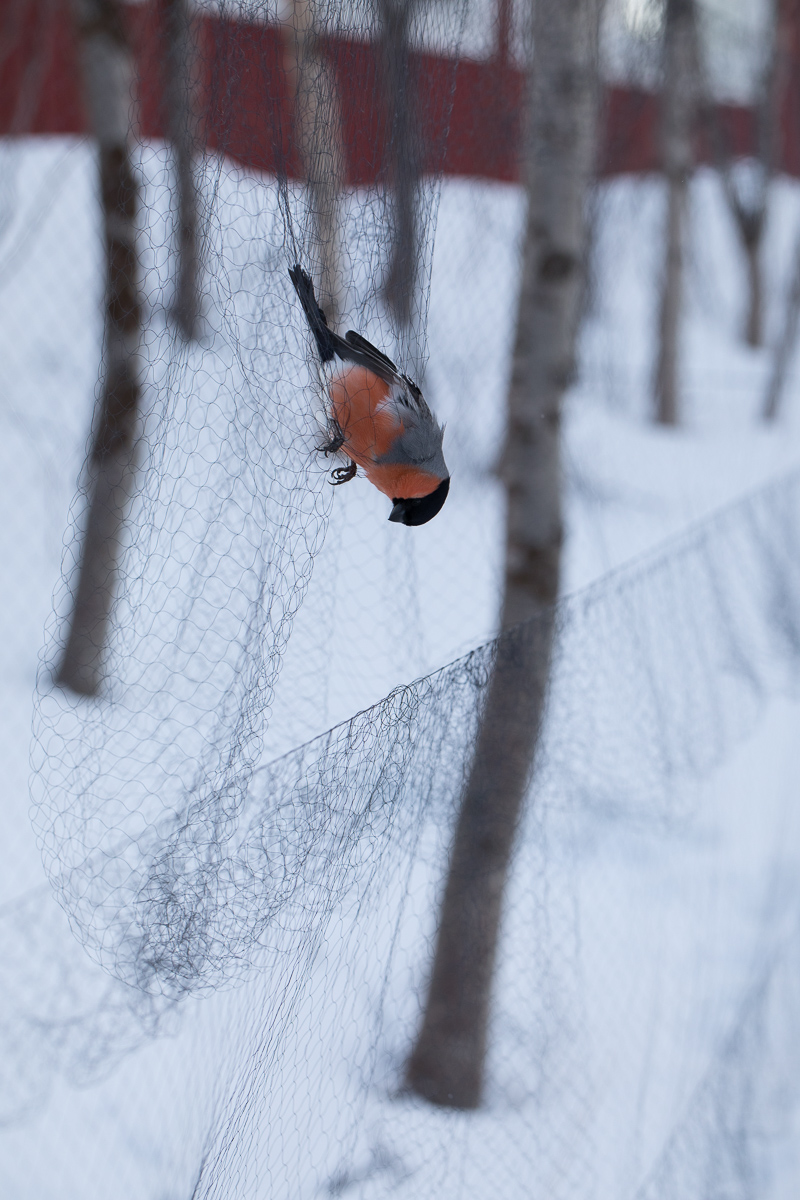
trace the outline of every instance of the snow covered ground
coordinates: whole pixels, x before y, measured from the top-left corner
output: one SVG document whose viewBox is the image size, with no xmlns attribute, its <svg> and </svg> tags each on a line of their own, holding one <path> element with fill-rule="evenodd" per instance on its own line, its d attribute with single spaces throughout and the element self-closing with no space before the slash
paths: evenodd
<svg viewBox="0 0 800 1200">
<path fill-rule="evenodd" d="M 520 196 L 514 187 L 448 181 L 443 191 L 437 233 L 429 326 L 430 358 L 425 382 L 438 413 L 447 423 L 446 449 L 453 474 L 452 499 L 435 524 L 397 538 L 363 480 L 337 495 L 326 540 L 287 655 L 270 737 L 276 753 L 371 703 L 413 675 L 423 674 L 494 634 L 502 550 L 502 494 L 492 472 L 499 452 L 514 304 L 515 239 L 521 221 Z M 563 590 L 573 592 L 735 498 L 800 463 L 796 374 L 787 389 L 785 413 L 777 429 L 766 429 L 758 414 L 767 376 L 769 352 L 748 350 L 736 336 L 743 321 L 744 271 L 733 228 L 714 178 L 706 173 L 696 183 L 685 342 L 685 426 L 677 431 L 658 429 L 648 421 L 650 406 L 662 196 L 657 181 L 624 181 L 604 186 L 599 198 L 599 233 L 593 306 L 583 337 L 579 381 L 566 402 L 565 462 L 568 539 Z M 798 213 L 795 185 L 778 183 L 766 242 L 770 337 L 776 337 Z M 348 596 L 344 613 L 336 604 L 342 591 Z M 357 586 L 348 586 L 348 571 L 357 576 Z"/>
<path fill-rule="evenodd" d="M 592 803 L 559 813 L 557 780 L 544 816 L 531 817 L 515 872 L 498 992 L 487 1108 L 476 1116 L 440 1113 L 392 1096 L 417 1015 L 447 830 L 395 828 L 314 938 L 290 944 L 286 960 L 231 991 L 187 1001 L 164 1017 L 161 1037 L 147 1037 L 149 1011 L 131 1013 L 129 992 L 88 963 L 49 893 L 28 815 L 29 729 L 38 656 L 90 418 L 99 334 L 92 161 L 85 145 L 56 139 L 3 146 L 0 409 L 5 521 L 0 528 L 3 591 L 4 837 L 1 853 L 3 1115 L 14 1119 L 0 1135 L 0 1168 L 9 1200 L 115 1196 L 158 1200 L 191 1195 L 208 1145 L 218 1154 L 215 1194 L 229 1196 L 651 1196 L 706 1196 L 701 1179 L 737 1178 L 737 1154 L 754 1173 L 755 1195 L 783 1200 L 798 1192 L 796 1067 L 797 933 L 797 704 L 775 689 L 708 777 L 679 776 L 665 814 Z M 438 520 L 418 531 L 389 526 L 383 501 L 362 479 L 333 493 L 315 476 L 326 535 L 278 677 L 263 762 L 283 753 L 492 636 L 497 609 L 503 500 L 493 472 L 501 435 L 521 203 L 515 188 L 448 180 L 442 193 L 432 283 L 426 392 L 446 427 L 452 494 Z M 781 423 L 769 430 L 757 420 L 769 355 L 742 347 L 744 269 L 717 183 L 706 173 L 695 182 L 685 345 L 685 423 L 679 430 L 658 430 L 647 420 L 662 199 L 657 183 L 625 180 L 604 185 L 597 199 L 596 281 L 565 421 L 567 546 L 564 592 L 575 593 L 748 491 L 800 466 L 800 371 L 794 368 Z M 800 189 L 778 182 L 767 234 L 768 332 L 775 337 L 800 208 Z M 153 202 L 151 274 L 166 271 L 163 188 L 156 156 L 146 159 Z M 631 788 L 653 765 L 623 738 Z M 581 696 L 578 669 L 567 683 Z"/>
</svg>

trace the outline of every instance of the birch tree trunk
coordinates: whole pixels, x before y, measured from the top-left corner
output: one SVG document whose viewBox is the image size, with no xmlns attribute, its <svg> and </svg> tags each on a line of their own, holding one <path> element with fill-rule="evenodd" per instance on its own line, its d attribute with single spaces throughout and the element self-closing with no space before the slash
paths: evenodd
<svg viewBox="0 0 800 1200">
<path fill-rule="evenodd" d="M 721 177 L 726 197 L 746 258 L 748 286 L 748 301 L 744 332 L 745 341 L 754 348 L 763 344 L 763 286 L 761 254 L 770 187 L 775 172 L 780 118 L 780 107 L 787 71 L 784 23 L 780 17 L 781 0 L 771 0 L 769 12 L 768 47 L 756 105 L 756 143 L 753 168 L 749 173 L 746 188 L 737 185 L 732 153 L 720 121 L 718 109 L 706 90 L 705 114 L 716 165 Z"/>
<path fill-rule="evenodd" d="M 511 44 L 513 28 L 513 0 L 496 0 L 496 44 L 495 55 L 500 65 L 504 66 L 509 63 L 511 55 Z"/>
<path fill-rule="evenodd" d="M 795 250 L 793 272 L 789 294 L 787 301 L 782 332 L 774 353 L 773 362 L 764 403 L 763 416 L 765 420 L 772 421 L 777 417 L 785 385 L 788 369 L 797 339 L 798 325 L 800 321 L 800 237 L 798 237 Z"/>
<path fill-rule="evenodd" d="M 409 45 L 411 24 L 418 0 L 379 0 L 382 31 L 381 42 L 385 96 L 390 119 L 389 164 L 392 192 L 391 257 L 384 288 L 387 303 L 401 326 L 408 327 L 411 322 L 419 256 L 418 237 L 417 188 L 420 170 L 420 151 L 414 135 L 414 90 L 410 70 Z"/>
<path fill-rule="evenodd" d="M 134 85 L 134 64 L 118 0 L 74 0 L 85 95 L 90 123 L 98 145 L 105 253 L 105 298 L 104 373 L 89 466 L 89 510 L 68 641 L 57 679 L 80 694 L 95 695 L 101 682 L 103 657 L 114 591 L 122 523 L 132 481 L 140 389 L 138 357 L 141 319 L 136 244 L 137 183 L 132 170 L 129 147 Z"/>
<path fill-rule="evenodd" d="M 757 104 L 757 159 L 760 171 L 759 183 L 754 200 L 747 204 L 738 197 L 735 215 L 748 263 L 748 309 L 745 327 L 745 339 L 752 347 L 760 347 L 764 340 L 764 295 L 761 253 L 770 189 L 775 172 L 779 145 L 782 97 L 784 93 L 789 66 L 785 42 L 786 24 L 782 10 L 782 0 L 769 0 L 769 47 Z"/>
<path fill-rule="evenodd" d="M 688 187 L 693 165 L 692 133 L 696 107 L 696 32 L 693 0 L 666 0 L 662 124 L 662 161 L 667 184 L 666 250 L 659 321 L 659 344 L 655 383 L 656 421 L 673 426 L 679 421 L 679 389 L 678 372 L 680 323 L 683 300 L 683 275 L 684 243 L 688 202 Z"/>
<path fill-rule="evenodd" d="M 761 248 L 765 211 L 760 212 L 755 235 L 746 240 L 743 238 L 747 262 L 748 284 L 748 308 L 745 329 L 745 341 L 753 348 L 761 347 L 763 340 L 763 293 L 761 263 Z"/>
<path fill-rule="evenodd" d="M 283 24 L 285 65 L 294 101 L 294 129 L 309 190 L 320 269 L 320 276 L 317 290 L 320 304 L 333 328 L 344 307 L 340 210 L 340 198 L 344 177 L 344 159 L 340 106 L 333 71 L 321 53 L 312 0 L 291 0 L 288 15 Z"/>
<path fill-rule="evenodd" d="M 773 353 L 771 369 L 764 400 L 763 414 L 764 420 L 773 421 L 778 415 L 800 322 L 800 235 L 796 241 L 792 276 L 784 314 L 783 327 Z M 773 143 L 777 141 L 781 125 L 779 116 L 785 116 L 780 100 L 785 96 L 785 84 L 792 70 L 796 69 L 800 55 L 800 3 L 796 0 L 773 0 L 776 11 L 776 72 L 778 76 L 776 110 L 779 115 Z"/>
<path fill-rule="evenodd" d="M 196 340 L 199 335 L 201 315 L 198 194 L 193 161 L 197 138 L 194 104 L 196 55 L 187 0 L 163 0 L 166 50 L 166 78 L 165 97 L 169 137 L 173 146 L 177 216 L 177 257 L 173 314 L 179 329 L 186 340 Z"/>
<path fill-rule="evenodd" d="M 516 334 L 508 402 L 508 432 L 501 473 L 507 490 L 506 565 L 501 635 L 455 835 L 422 1027 L 407 1067 L 407 1086 L 435 1104 L 467 1109 L 477 1107 L 481 1099 L 492 983 L 505 886 L 517 826 L 529 782 L 544 710 L 553 639 L 562 539 L 560 428 L 562 398 L 572 376 L 585 247 L 585 201 L 594 163 L 597 104 L 597 38 L 602 0 L 533 0 L 534 60 L 529 114 L 528 209 Z"/>
</svg>

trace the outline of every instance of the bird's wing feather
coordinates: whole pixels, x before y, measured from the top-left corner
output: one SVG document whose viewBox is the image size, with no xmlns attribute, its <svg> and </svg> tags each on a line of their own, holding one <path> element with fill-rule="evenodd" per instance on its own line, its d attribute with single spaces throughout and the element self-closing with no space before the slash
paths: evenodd
<svg viewBox="0 0 800 1200">
<path fill-rule="evenodd" d="M 308 323 L 317 345 L 318 352 L 323 363 L 331 361 L 336 353 L 336 335 L 328 328 L 327 319 L 316 298 L 311 277 L 297 264 L 288 272 L 299 298 Z"/>
<path fill-rule="evenodd" d="M 398 370 L 395 364 L 384 354 L 358 333 L 351 330 L 346 333 L 344 341 L 350 352 L 358 355 L 351 360 L 361 365 L 366 366 L 386 381 L 392 383 L 398 378 Z M 346 354 L 340 353 L 340 357 L 344 358 Z"/>
<path fill-rule="evenodd" d="M 348 331 L 344 339 L 330 329 L 324 312 L 317 301 L 312 280 L 298 263 L 288 273 L 296 290 L 323 363 L 331 361 L 334 357 L 367 368 L 391 386 L 401 378 L 395 364 L 377 348 L 355 331 Z"/>
<path fill-rule="evenodd" d="M 421 419 L 431 421 L 435 424 L 435 419 L 419 387 L 406 374 L 399 377 L 403 385 L 405 394 L 402 398 L 409 407 L 414 410 Z"/>
<path fill-rule="evenodd" d="M 400 436 L 396 437 L 388 451 L 377 458 L 377 462 L 382 465 L 398 464 L 418 466 L 425 471 L 443 478 L 448 475 L 442 451 L 443 430 L 432 417 L 418 419 L 407 425 Z"/>
</svg>

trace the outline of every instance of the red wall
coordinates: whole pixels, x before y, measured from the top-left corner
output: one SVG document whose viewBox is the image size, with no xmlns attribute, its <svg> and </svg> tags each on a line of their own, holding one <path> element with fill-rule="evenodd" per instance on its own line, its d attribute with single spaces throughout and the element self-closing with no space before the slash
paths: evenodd
<svg viewBox="0 0 800 1200">
<path fill-rule="evenodd" d="M 246 24 L 205 15 L 197 23 L 201 68 L 199 103 L 203 140 L 210 149 L 221 150 L 248 167 L 297 175 L 300 169 L 290 136 L 292 107 L 283 70 L 281 36 L 276 27 Z M 427 170 L 506 181 L 519 179 L 523 73 L 499 59 L 457 62 L 426 53 L 412 56 L 421 128 L 425 131 L 423 158 Z M 0 134 L 82 134 L 86 129 L 69 0 L 0 0 Z M 331 38 L 324 45 L 336 72 L 342 105 L 349 183 L 367 184 L 381 177 L 387 125 L 376 97 L 377 54 L 372 44 Z M 658 166 L 658 104 L 653 94 L 615 86 L 606 95 L 599 168 L 604 175 L 655 170 Z M 161 26 L 158 0 L 126 8 L 139 64 L 140 134 L 146 138 L 164 135 L 161 95 Z M 779 165 L 786 171 L 800 176 L 800 71 L 792 37 L 790 77 L 783 108 Z M 736 154 L 744 154 L 752 147 L 753 121 L 749 110 L 729 106 L 720 110 Z M 697 157 L 708 160 L 708 149 L 700 137 Z"/>
</svg>

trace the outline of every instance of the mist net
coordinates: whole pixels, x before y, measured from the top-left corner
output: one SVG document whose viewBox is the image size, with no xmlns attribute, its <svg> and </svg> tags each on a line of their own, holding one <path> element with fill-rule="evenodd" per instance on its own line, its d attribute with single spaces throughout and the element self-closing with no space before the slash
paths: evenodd
<svg viewBox="0 0 800 1200">
<path fill-rule="evenodd" d="M 137 988 L 174 997 L 235 975 L 303 877 L 298 861 L 268 866 L 269 883 L 242 843 L 244 807 L 252 771 L 259 762 L 281 659 L 325 532 L 334 493 L 325 480 L 331 465 L 315 448 L 327 439 L 323 395 L 310 340 L 287 271 L 298 262 L 313 276 L 333 325 L 359 330 L 418 375 L 425 363 L 425 319 L 438 192 L 464 5 L 378 9 L 303 4 L 282 14 L 282 26 L 262 7 L 197 15 L 185 87 L 192 102 L 191 182 L 197 207 L 195 246 L 200 276 L 199 341 L 187 341 L 176 326 L 175 258 L 186 255 L 184 213 L 176 196 L 181 143 L 142 145 L 139 250 L 142 297 L 140 428 L 123 470 L 131 476 L 117 569 L 111 612 L 95 696 L 86 699 L 50 685 L 64 651 L 85 545 L 91 548 L 92 504 L 109 503 L 94 479 L 105 467 L 90 455 L 86 486 L 74 507 L 36 716 L 37 817 L 49 871 L 74 928 L 101 964 Z M 141 46 L 140 64 L 168 42 L 167 7 L 144 10 L 128 41 Z M 427 92 L 412 88 L 424 39 L 445 48 Z M 145 101 L 161 85 L 160 107 L 169 108 L 171 90 L 146 75 L 139 80 Z M 270 915 L 256 912 L 249 898 L 263 889 Z M 164 73 L 184 62 L 161 54 Z"/>
<path fill-rule="evenodd" d="M 3 648 L 9 704 L 8 763 L 28 736 L 29 662 L 47 617 L 34 701 L 32 822 L 47 874 L 9 823 L 11 883 L 0 897 L 0 1117 L 10 1130 L 2 1154 L 11 1196 L 154 1197 L 636 1197 L 779 1196 L 798 1078 L 798 819 L 790 770 L 800 671 L 800 476 L 792 473 L 557 605 L 545 718 L 509 881 L 494 984 L 484 1107 L 472 1113 L 436 1109 L 403 1090 L 404 1068 L 420 1022 L 450 844 L 495 658 L 503 504 L 496 468 L 515 309 L 524 203 L 519 185 L 526 21 L 520 11 L 462 1 L 196 5 L 166 1 L 123 6 L 119 29 L 103 3 L 18 3 L 2 35 L 17 82 L 0 183 L 0 302 L 9 404 L 0 448 L 11 499 L 30 515 L 1 529 L 8 624 L 23 632 Z M 422 531 L 388 525 L 386 501 L 363 481 L 330 487 L 323 382 L 287 270 L 298 262 L 309 272 L 337 330 L 357 329 L 417 379 L 446 429 L 453 492 L 443 513 Z M 98 115 L 78 82 L 105 51 L 129 81 L 125 153 L 96 147 Z M 597 195 L 598 252 L 619 268 L 634 216 Z M 636 93 L 614 137 L 621 161 L 652 103 Z M 108 386 L 123 346 L 136 369 L 126 399 Z M 536 627 L 503 635 L 530 655 Z M 601 354 L 639 355 L 634 339 Z"/>
</svg>

